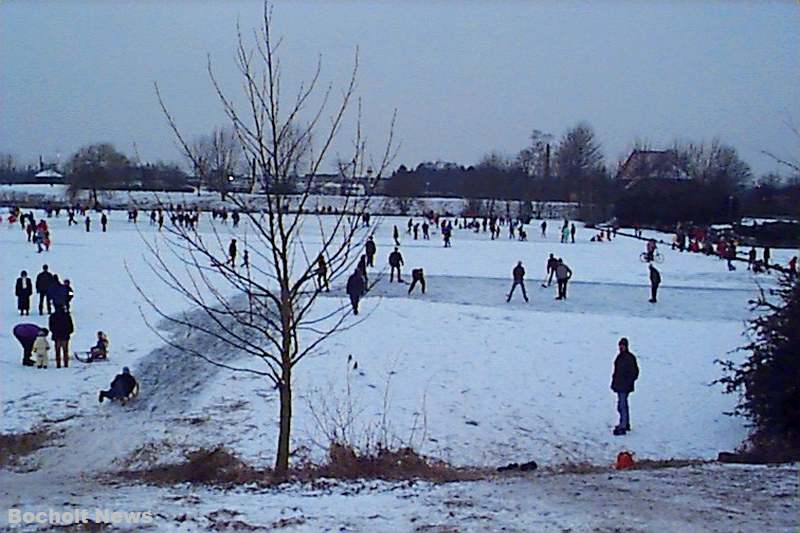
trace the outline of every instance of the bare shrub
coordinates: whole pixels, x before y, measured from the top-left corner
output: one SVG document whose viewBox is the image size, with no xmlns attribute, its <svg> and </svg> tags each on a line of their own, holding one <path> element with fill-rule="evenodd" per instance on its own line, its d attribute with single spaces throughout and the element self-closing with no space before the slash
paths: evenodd
<svg viewBox="0 0 800 533">
<path fill-rule="evenodd" d="M 21 458 L 31 454 L 45 446 L 52 436 L 51 432 L 42 428 L 36 428 L 29 432 L 8 434 L 0 434 L 0 468 L 9 465 L 16 465 Z"/>
</svg>

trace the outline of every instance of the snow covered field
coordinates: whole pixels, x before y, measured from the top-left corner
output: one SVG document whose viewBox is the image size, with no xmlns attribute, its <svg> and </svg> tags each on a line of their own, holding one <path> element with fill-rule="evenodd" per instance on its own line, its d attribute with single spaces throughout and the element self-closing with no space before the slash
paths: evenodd
<svg viewBox="0 0 800 533">
<path fill-rule="evenodd" d="M 296 371 L 293 446 L 314 459 L 324 456 L 324 430 L 313 417 L 349 400 L 356 414 L 352 430 L 354 441 L 377 431 L 458 465 L 491 466 L 534 459 L 542 465 L 585 462 L 609 466 L 621 449 L 629 449 L 642 458 L 713 459 L 719 451 L 734 449 L 748 433 L 742 420 L 724 415 L 736 402 L 710 383 L 721 374 L 714 361 L 742 344 L 743 321 L 749 316 L 747 300 L 755 295 L 755 278 L 741 267 L 729 273 L 723 260 L 665 250 L 659 304 L 650 305 L 646 266 L 638 258 L 643 242 L 621 237 L 610 243 L 590 243 L 591 230 L 578 229 L 577 244 L 559 244 L 555 235 L 558 222 L 553 220 L 547 240 L 540 237 L 537 222 L 528 227 L 530 242 L 489 239 L 488 234 L 456 230 L 451 249 L 443 249 L 438 233 L 429 241 L 415 241 L 401 231 L 406 274 L 412 267 L 425 267 L 429 291 L 406 296 L 407 286 L 382 280 L 361 305 L 367 320 L 327 342 L 322 352 L 302 362 Z M 14 484 L 3 488 L 2 503 L 12 505 L 26 488 L 59 476 L 72 479 L 117 467 L 146 445 L 158 446 L 169 460 L 189 448 L 224 443 L 247 460 L 264 466 L 272 463 L 277 437 L 277 394 L 257 377 L 224 372 L 165 345 L 143 321 L 159 322 L 134 289 L 125 269 L 172 314 L 186 309 L 187 304 L 166 290 L 144 264 L 142 236 L 154 238 L 155 229 L 140 217 L 138 227 L 125 221 L 125 213 L 113 212 L 109 232 L 101 233 L 96 219 L 90 234 L 80 226 L 66 228 L 66 217 L 50 219 L 54 247 L 39 255 L 18 227 L 0 226 L 0 285 L 6 292 L 0 339 L 0 395 L 3 413 L 0 433 L 19 432 L 44 423 L 60 431 L 59 443 L 34 455 L 35 473 L 4 476 Z M 10 329 L 20 321 L 47 324 L 34 310 L 29 320 L 15 317 L 14 280 L 24 268 L 34 278 L 44 263 L 74 286 L 72 351 L 90 347 L 99 328 L 111 336 L 111 361 L 87 366 L 74 361 L 68 369 L 37 370 L 20 366 L 21 350 Z M 615 398 L 609 388 L 616 341 L 628 336 L 642 372 L 630 400 L 633 432 L 621 438 L 610 435 L 616 421 Z M 97 394 L 127 364 L 143 385 L 139 400 L 126 408 L 97 403 Z M 541 288 L 547 254 L 561 257 L 576 273 L 566 301 L 554 301 L 555 287 Z M 516 293 L 511 303 L 505 303 L 512 269 L 519 259 L 526 265 L 529 305 Z M 384 268 L 393 224 L 403 228 L 408 218 L 386 218 L 377 230 L 378 266 Z M 329 297 L 319 301 L 320 314 L 344 302 L 340 279 Z M 128 487 L 124 493 L 142 503 L 166 492 Z M 397 492 L 372 492 L 388 508 L 398 505 Z M 785 264 L 792 251 L 773 251 L 774 260 Z M 530 522 L 507 522 L 513 529 L 538 524 L 530 514 Z M 307 224 L 306 245 L 314 246 L 313 224 Z M 29 500 L 63 505 L 56 496 Z M 197 337 L 191 342 L 215 349 L 208 339 Z M 346 363 L 350 354 L 359 366 L 354 370 Z M 235 498 L 227 496 L 225 507 L 236 506 Z M 475 490 L 492 492 L 484 481 Z M 448 492 L 448 488 L 435 488 L 425 494 Z M 336 507 L 318 512 L 336 514 Z M 758 276 L 768 286 L 771 278 Z"/>
</svg>

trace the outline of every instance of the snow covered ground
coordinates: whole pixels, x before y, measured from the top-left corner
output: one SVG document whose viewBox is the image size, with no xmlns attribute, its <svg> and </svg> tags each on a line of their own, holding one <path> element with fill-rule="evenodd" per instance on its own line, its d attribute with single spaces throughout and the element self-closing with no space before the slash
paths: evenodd
<svg viewBox="0 0 800 533">
<path fill-rule="evenodd" d="M 742 420 L 723 415 L 736 401 L 711 383 L 721 372 L 713 362 L 744 343 L 742 333 L 757 280 L 768 287 L 773 280 L 743 270 L 728 272 L 723 260 L 665 250 L 659 304 L 650 305 L 646 267 L 638 258 L 643 242 L 621 237 L 610 243 L 590 243 L 591 230 L 579 229 L 576 244 L 558 244 L 553 220 L 548 238 L 539 237 L 538 222 L 527 228 L 531 241 L 489 240 L 488 234 L 457 230 L 451 248 L 444 250 L 437 234 L 431 241 L 414 241 L 403 232 L 401 249 L 407 268 L 424 267 L 428 278 L 428 294 L 406 294 L 407 286 L 382 280 L 361 305 L 367 320 L 327 342 L 322 352 L 302 362 L 296 371 L 294 445 L 315 459 L 325 454 L 325 414 L 348 402 L 353 407 L 353 440 L 378 432 L 458 465 L 491 466 L 534 459 L 542 465 L 584 462 L 609 466 L 621 449 L 630 449 L 642 458 L 710 459 L 737 446 L 748 433 Z M 4 503 L 12 504 L 40 483 L 44 493 L 26 501 L 62 505 L 65 500 L 90 505 L 78 478 L 118 467 L 149 444 L 165 451 L 163 459 L 176 458 L 187 448 L 224 443 L 251 463 L 270 465 L 277 437 L 277 395 L 261 378 L 222 371 L 165 345 L 143 322 L 159 322 L 134 289 L 125 268 L 171 314 L 187 309 L 187 304 L 165 289 L 145 264 L 142 238 L 159 238 L 147 223 L 127 224 L 124 213 L 114 212 L 108 234 L 101 233 L 96 219 L 91 234 L 80 226 L 67 228 L 65 217 L 50 219 L 54 244 L 49 253 L 37 254 L 18 227 L 0 226 L 0 284 L 6 291 L 0 339 L 1 433 L 18 432 L 43 424 L 60 431 L 59 443 L 33 456 L 35 473 L 0 475 Z M 29 319 L 15 317 L 14 280 L 23 268 L 34 278 L 43 262 L 75 288 L 73 351 L 90 347 L 99 328 L 112 338 L 110 362 L 39 370 L 20 366 L 21 350 L 10 330 L 20 321 L 47 324 L 35 311 Z M 628 336 L 642 372 L 631 400 L 632 432 L 623 438 L 610 435 L 616 419 L 615 399 L 609 388 L 616 341 Z M 198 495 L 196 513 L 231 507 L 250 516 L 247 521 L 260 523 L 292 505 L 290 496 L 270 494 L 270 505 L 261 509 L 259 494 L 239 509 L 236 491 L 223 498 L 207 492 Z M 143 385 L 141 398 L 126 408 L 97 404 L 97 394 L 127 364 Z M 546 518 L 567 502 L 551 500 L 522 512 L 509 505 L 508 520 L 495 523 L 524 531 L 544 523 L 581 529 L 581 524 Z M 555 288 L 540 287 L 548 253 L 561 257 L 576 273 L 566 301 L 553 301 Z M 195 491 L 127 487 L 113 490 L 116 503 L 129 498 L 165 510 L 164 497 L 184 503 Z M 528 482 L 511 481 L 498 487 L 488 481 L 469 486 L 483 506 L 501 505 L 508 490 L 535 500 L 541 488 L 528 490 Z M 512 268 L 521 259 L 527 268 L 529 305 L 517 293 L 511 303 L 505 303 Z M 394 223 L 403 228 L 407 218 L 386 218 L 377 230 L 378 266 L 384 267 Z M 303 528 L 337 527 L 338 499 L 321 500 L 314 512 L 331 518 Z M 401 488 L 367 490 L 386 513 L 403 499 Z M 432 498 L 441 509 L 457 486 L 415 490 L 411 498 Z M 71 479 L 70 499 L 49 494 L 44 488 L 51 479 Z M 340 286 L 319 302 L 320 314 L 344 302 Z M 387 522 L 385 530 L 415 528 L 406 512 Z M 190 342 L 214 350 L 226 350 L 197 335 Z M 793 251 L 775 250 L 772 259 L 785 264 Z M 307 246 L 315 242 L 312 223 L 304 227 Z M 789 474 L 771 476 L 770 491 Z M 363 530 L 364 521 L 346 524 L 350 530 Z M 298 487 L 298 499 L 314 495 Z M 357 370 L 347 364 L 350 354 L 358 364 Z M 223 353 L 234 362 L 241 354 Z"/>
</svg>

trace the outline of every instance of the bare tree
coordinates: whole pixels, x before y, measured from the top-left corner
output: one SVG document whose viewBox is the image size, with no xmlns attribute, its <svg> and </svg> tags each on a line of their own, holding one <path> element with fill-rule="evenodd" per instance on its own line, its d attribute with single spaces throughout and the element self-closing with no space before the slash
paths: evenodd
<svg viewBox="0 0 800 533">
<path fill-rule="evenodd" d="M 198 137 L 190 146 L 191 153 L 188 157 L 198 178 L 201 177 L 201 184 L 218 191 L 224 201 L 229 185 L 229 178 L 236 175 L 243 167 L 243 152 L 236 133 L 233 128 L 227 127 L 214 128 L 211 134 Z"/>
<path fill-rule="evenodd" d="M 367 236 L 359 219 L 369 206 L 369 194 L 345 196 L 335 215 L 323 217 L 306 214 L 313 180 L 341 129 L 347 110 L 353 105 L 358 66 L 357 49 L 349 81 L 333 104 L 332 87 L 320 88 L 320 61 L 309 81 L 288 99 L 282 91 L 280 63 L 277 52 L 281 40 L 274 37 L 272 7 L 265 3 L 261 29 L 255 33 L 254 45 L 249 45 L 239 29 L 236 58 L 245 96 L 242 109 L 223 91 L 209 60 L 208 73 L 245 158 L 251 162 L 265 192 L 254 205 L 254 198 L 231 194 L 228 201 L 243 214 L 254 244 L 244 243 L 252 258 L 246 267 L 229 260 L 221 231 L 212 224 L 213 236 L 205 239 L 193 227 L 173 226 L 167 234 L 168 248 L 182 267 L 178 268 L 169 263 L 156 243 L 148 242 L 152 269 L 161 280 L 205 314 L 207 324 L 181 316 L 166 316 L 155 299 L 136 286 L 161 317 L 177 325 L 212 336 L 237 354 L 247 354 L 247 364 L 190 346 L 180 346 L 189 353 L 221 368 L 263 376 L 266 386 L 277 389 L 280 397 L 279 430 L 274 475 L 280 481 L 288 476 L 292 411 L 292 378 L 296 365 L 333 335 L 354 326 L 349 303 L 338 303 L 333 310 L 319 312 L 318 258 L 324 258 L 331 282 L 350 273 Z M 361 111 L 359 102 L 351 157 L 339 165 L 341 175 L 360 180 L 366 168 L 373 168 L 367 192 L 372 189 L 393 158 L 393 117 L 385 147 L 377 161 L 370 160 L 361 127 Z M 183 136 L 156 85 L 160 105 L 184 153 L 196 169 L 207 169 Z M 313 242 L 306 243 L 301 231 L 304 225 L 313 225 Z M 297 194 L 288 194 L 282 185 L 298 178 Z M 180 341 L 162 337 L 166 342 L 179 347 Z M 300 167 L 307 171 L 302 179 L 296 176 Z M 312 147 L 312 134 L 318 145 Z M 310 105 L 318 97 L 319 105 Z"/>
<path fill-rule="evenodd" d="M 778 156 L 773 152 L 764 150 L 763 153 L 771 158 L 779 164 L 789 169 L 795 175 L 800 176 L 800 155 L 794 157 L 790 156 L 788 157 Z M 791 119 L 787 119 L 785 123 L 788 128 L 799 145 L 800 143 L 800 129 L 795 125 Z M 798 154 L 800 154 L 800 146 L 798 146 Z"/>
</svg>

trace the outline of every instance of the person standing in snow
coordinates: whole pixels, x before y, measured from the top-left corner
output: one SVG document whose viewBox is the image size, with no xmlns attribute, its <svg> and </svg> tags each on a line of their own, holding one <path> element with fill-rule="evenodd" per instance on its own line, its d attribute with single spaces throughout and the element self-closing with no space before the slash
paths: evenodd
<svg viewBox="0 0 800 533">
<path fill-rule="evenodd" d="M 32 351 L 36 359 L 36 367 L 40 369 L 47 368 L 48 364 L 50 344 L 47 340 L 47 336 L 49 332 L 46 328 L 41 328 L 32 346 Z"/>
<path fill-rule="evenodd" d="M 771 269 L 770 268 L 771 251 L 769 246 L 765 246 L 763 250 L 763 259 L 764 265 L 767 270 Z"/>
<path fill-rule="evenodd" d="M 352 306 L 354 315 L 358 315 L 358 307 L 360 299 L 364 293 L 365 286 L 362 273 L 357 268 L 348 279 L 346 290 Z"/>
<path fill-rule="evenodd" d="M 50 299 L 47 294 L 54 281 L 53 275 L 48 271 L 48 265 L 44 264 L 42 268 L 42 271 L 37 275 L 35 283 L 36 291 L 39 296 L 39 314 L 42 315 L 43 313 L 44 302 L 46 301 L 48 314 L 52 313 L 52 304 Z"/>
<path fill-rule="evenodd" d="M 50 316 L 49 323 L 52 339 L 55 345 L 55 356 L 57 368 L 61 368 L 62 356 L 63 358 L 64 367 L 68 369 L 69 363 L 69 340 L 74 331 L 74 327 L 72 319 L 70 315 L 63 306 L 56 306 L 55 312 Z"/>
<path fill-rule="evenodd" d="M 329 283 L 327 274 L 328 268 L 323 254 L 321 252 L 317 260 L 317 267 L 316 271 L 317 279 L 317 283 L 320 291 L 324 288 L 326 292 L 330 291 Z"/>
<path fill-rule="evenodd" d="M 567 299 L 567 285 L 573 274 L 570 268 L 559 257 L 555 270 L 555 274 L 557 282 L 558 293 L 557 300 Z"/>
<path fill-rule="evenodd" d="M 31 280 L 27 275 L 27 271 L 21 271 L 20 277 L 16 280 L 15 289 L 15 295 L 17 298 L 17 305 L 20 315 L 30 315 L 30 299 L 33 293 L 33 289 Z"/>
<path fill-rule="evenodd" d="M 393 230 L 393 237 L 395 245 L 398 246 L 400 245 L 399 238 L 399 232 L 398 228 L 395 224 Z"/>
<path fill-rule="evenodd" d="M 374 267 L 374 258 L 376 254 L 377 249 L 372 235 L 370 235 L 365 245 L 365 249 L 367 260 L 367 265 L 370 267 Z"/>
<path fill-rule="evenodd" d="M 571 226 L 570 231 L 571 239 L 571 243 L 575 243 L 576 227 L 574 223 L 572 223 Z"/>
<path fill-rule="evenodd" d="M 619 415 L 619 423 L 613 430 L 613 435 L 625 435 L 630 429 L 630 418 L 628 400 L 628 395 L 634 391 L 634 384 L 639 375 L 639 370 L 636 358 L 629 350 L 629 346 L 628 339 L 624 337 L 620 339 L 618 344 L 619 352 L 614 361 L 614 368 L 612 378 L 611 388 L 617 395 L 617 408 Z"/>
<path fill-rule="evenodd" d="M 751 270 L 756 260 L 757 255 L 756 250 L 753 246 L 748 253 L 748 263 L 747 270 Z"/>
<path fill-rule="evenodd" d="M 658 288 L 661 282 L 661 276 L 659 271 L 651 263 L 649 266 L 649 276 L 651 287 L 651 297 L 649 301 L 651 303 L 657 303 L 657 294 Z"/>
<path fill-rule="evenodd" d="M 367 259 L 365 254 L 361 255 L 361 256 L 357 265 L 357 270 L 361 273 L 363 280 L 364 289 L 364 293 L 366 293 L 369 287 L 367 269 Z"/>
<path fill-rule="evenodd" d="M 541 236 L 542 238 L 546 238 L 547 221 L 543 220 L 540 227 L 541 227 Z"/>
<path fill-rule="evenodd" d="M 429 240 L 430 238 L 429 229 L 429 225 L 427 221 L 424 221 L 422 225 L 423 237 L 424 240 Z"/>
<path fill-rule="evenodd" d="M 100 220 L 102 228 L 102 232 L 106 232 L 107 230 L 108 218 L 105 212 L 103 212 Z"/>
<path fill-rule="evenodd" d="M 511 290 L 507 296 L 507 303 L 510 301 L 517 286 L 520 286 L 522 291 L 523 297 L 526 303 L 529 301 L 524 284 L 524 280 L 525 270 L 522 264 L 522 261 L 519 261 L 512 271 L 512 275 L 513 279 Z"/>
<path fill-rule="evenodd" d="M 232 239 L 229 245 L 228 254 L 229 252 L 229 263 L 234 267 L 235 267 L 235 263 L 237 252 L 237 248 L 236 239 Z"/>
<path fill-rule="evenodd" d="M 85 230 L 86 232 L 90 232 L 91 224 L 91 218 L 87 215 L 84 222 L 85 224 Z"/>
<path fill-rule="evenodd" d="M 390 267 L 390 284 L 393 280 L 395 271 L 397 272 L 397 278 L 398 282 L 402 283 L 401 272 L 401 268 L 404 263 L 403 258 L 397 247 L 395 247 L 393 252 L 391 252 L 388 259 Z"/>
</svg>

